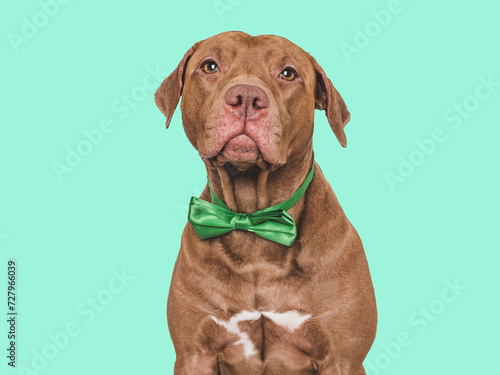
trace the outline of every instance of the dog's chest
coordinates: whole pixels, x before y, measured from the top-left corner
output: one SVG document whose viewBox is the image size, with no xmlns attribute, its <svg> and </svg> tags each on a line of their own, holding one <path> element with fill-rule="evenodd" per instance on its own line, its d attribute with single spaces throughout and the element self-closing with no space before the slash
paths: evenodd
<svg viewBox="0 0 500 375">
<path fill-rule="evenodd" d="M 225 362 L 234 364 L 241 363 L 261 363 L 268 360 L 278 359 L 286 364 L 291 369 L 308 368 L 314 358 L 320 358 L 324 355 L 323 350 L 326 346 L 326 339 L 320 330 L 315 318 L 311 314 L 294 310 L 281 312 L 271 311 L 246 310 L 235 314 L 225 319 L 220 317 L 210 316 L 203 328 L 206 334 L 202 336 L 211 339 L 202 341 L 204 351 L 220 354 Z"/>
</svg>

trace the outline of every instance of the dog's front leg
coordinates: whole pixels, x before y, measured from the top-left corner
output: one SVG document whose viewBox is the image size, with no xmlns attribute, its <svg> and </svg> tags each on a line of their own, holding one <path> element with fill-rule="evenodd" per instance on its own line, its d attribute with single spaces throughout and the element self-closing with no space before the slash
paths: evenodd
<svg viewBox="0 0 500 375">
<path fill-rule="evenodd" d="M 177 358 L 175 363 L 174 370 L 174 375 L 226 375 L 227 373 L 220 370 L 218 358 L 216 356 L 203 354 L 201 353 L 195 353 L 197 354 L 190 355 L 183 358 Z"/>
</svg>

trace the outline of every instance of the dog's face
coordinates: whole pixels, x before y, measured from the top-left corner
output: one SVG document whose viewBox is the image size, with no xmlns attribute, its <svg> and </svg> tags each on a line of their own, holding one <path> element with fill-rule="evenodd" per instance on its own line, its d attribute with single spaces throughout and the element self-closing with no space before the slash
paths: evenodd
<svg viewBox="0 0 500 375">
<path fill-rule="evenodd" d="M 182 94 L 181 106 L 183 123 L 187 136 L 209 168 L 231 163 L 241 170 L 256 164 L 262 168 L 275 169 L 284 164 L 291 154 L 307 149 L 312 139 L 315 108 L 325 110 L 330 124 L 340 143 L 345 147 L 346 141 L 343 129 L 350 117 L 343 100 L 314 58 L 287 39 L 271 35 L 253 36 L 240 32 L 227 32 L 196 43 L 185 55 L 178 67 L 162 84 L 155 94 L 156 103 L 167 118 L 167 128 Z"/>
</svg>

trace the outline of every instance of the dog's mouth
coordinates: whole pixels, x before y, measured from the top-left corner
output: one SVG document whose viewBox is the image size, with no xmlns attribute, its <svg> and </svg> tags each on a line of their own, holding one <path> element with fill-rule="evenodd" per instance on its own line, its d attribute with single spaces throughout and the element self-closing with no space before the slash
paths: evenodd
<svg viewBox="0 0 500 375">
<path fill-rule="evenodd" d="M 245 134 L 240 134 L 230 139 L 216 155 L 212 157 L 202 157 L 203 160 L 208 167 L 220 167 L 225 165 L 226 167 L 235 171 L 244 171 L 254 166 L 257 166 L 262 169 L 269 169 L 273 165 L 264 159 L 257 143 L 252 138 Z"/>
<path fill-rule="evenodd" d="M 245 134 L 240 134 L 227 142 L 221 151 L 220 154 L 229 161 L 256 162 L 259 157 L 261 153 L 257 144 L 252 138 Z"/>
</svg>

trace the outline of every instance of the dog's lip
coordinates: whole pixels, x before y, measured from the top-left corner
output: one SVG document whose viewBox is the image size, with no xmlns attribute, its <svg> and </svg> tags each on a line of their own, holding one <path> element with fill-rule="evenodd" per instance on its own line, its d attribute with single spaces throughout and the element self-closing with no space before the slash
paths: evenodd
<svg viewBox="0 0 500 375">
<path fill-rule="evenodd" d="M 224 165 L 228 163 L 239 166 L 245 169 L 254 164 L 263 169 L 267 169 L 270 164 L 266 162 L 262 154 L 256 141 L 248 135 L 244 133 L 240 133 L 230 138 L 217 153 L 214 153 L 210 155 L 200 155 L 208 168 L 216 168 Z"/>
<path fill-rule="evenodd" d="M 215 150 L 210 153 L 199 153 L 200 157 L 204 160 L 212 159 L 218 156 L 223 153 L 226 147 L 242 152 L 249 152 L 257 150 L 259 154 L 261 153 L 259 148 L 257 142 L 245 133 L 241 133 L 234 136 L 227 140 L 219 150 Z"/>
<path fill-rule="evenodd" d="M 211 168 L 215 168 L 226 163 L 237 162 L 255 164 L 262 169 L 266 169 L 273 171 L 285 164 L 285 162 L 272 162 L 266 159 L 265 155 L 261 151 L 256 141 L 250 136 L 244 133 L 240 133 L 232 137 L 223 145 L 221 149 L 215 152 L 203 154 L 199 154 L 207 167 Z"/>
<path fill-rule="evenodd" d="M 261 153 L 257 144 L 252 138 L 245 134 L 241 134 L 234 137 L 229 140 L 225 145 L 221 151 L 222 152 L 228 149 L 230 149 L 233 151 L 245 154 L 246 153 L 252 153 L 256 152 Z"/>
</svg>

